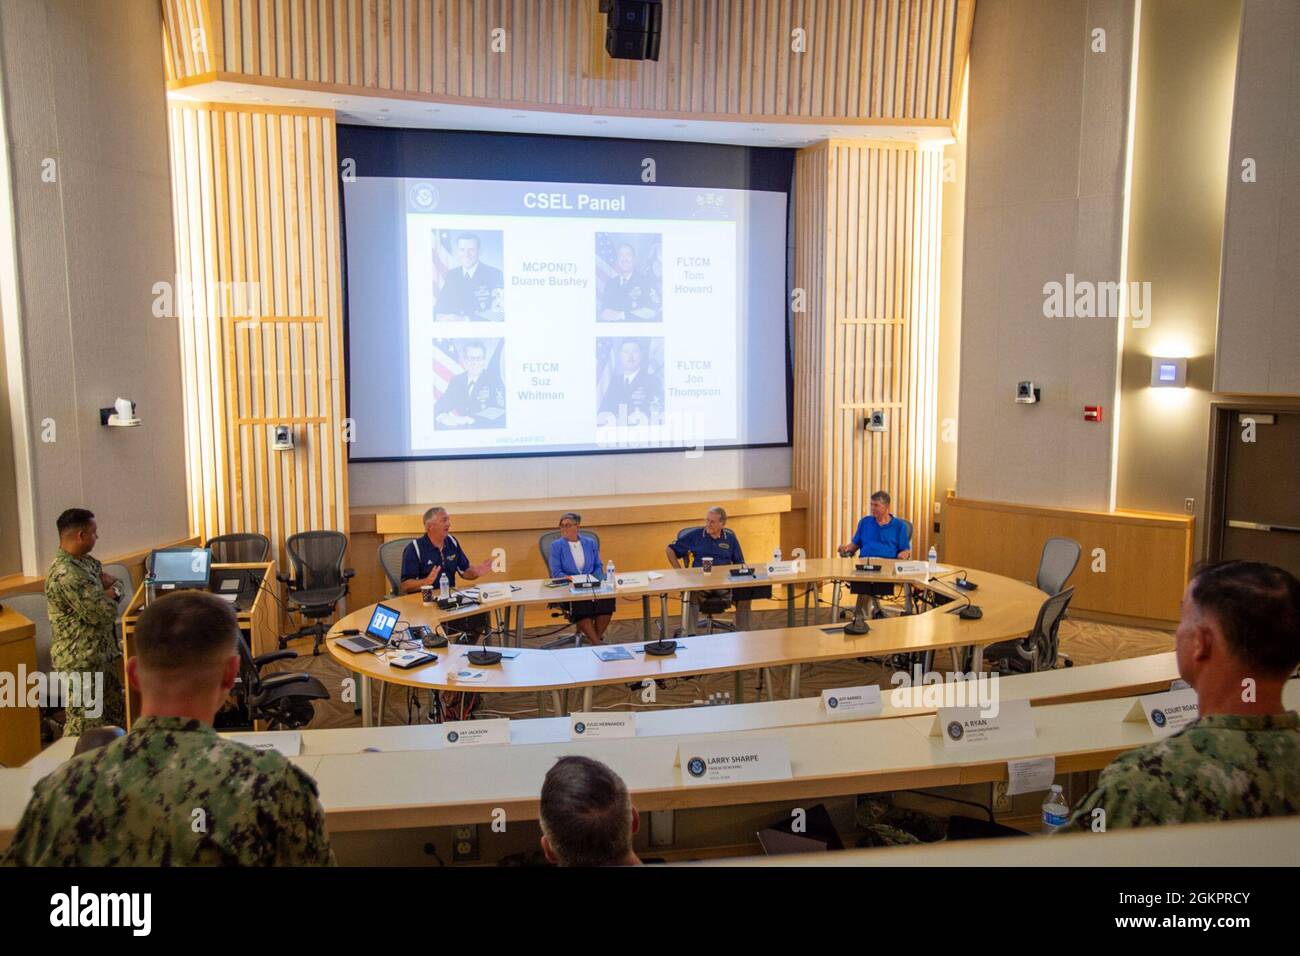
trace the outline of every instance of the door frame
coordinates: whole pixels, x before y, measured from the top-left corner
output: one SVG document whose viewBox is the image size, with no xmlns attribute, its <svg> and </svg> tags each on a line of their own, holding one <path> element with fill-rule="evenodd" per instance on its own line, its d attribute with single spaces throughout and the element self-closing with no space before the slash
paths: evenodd
<svg viewBox="0 0 1300 956">
<path fill-rule="evenodd" d="M 1264 414 L 1300 414 L 1300 399 L 1276 397 L 1266 397 L 1253 401 L 1241 397 L 1210 402 L 1210 421 L 1205 500 L 1205 519 L 1201 535 L 1201 552 L 1204 563 L 1212 563 L 1222 560 L 1223 530 L 1226 508 L 1226 487 L 1227 453 L 1233 425 L 1233 416 L 1241 412 L 1256 412 Z"/>
</svg>

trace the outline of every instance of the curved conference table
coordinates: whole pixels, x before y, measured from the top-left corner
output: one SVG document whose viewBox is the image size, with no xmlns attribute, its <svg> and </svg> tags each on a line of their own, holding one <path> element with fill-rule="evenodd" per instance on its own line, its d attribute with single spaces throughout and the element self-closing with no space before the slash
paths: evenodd
<svg viewBox="0 0 1300 956">
<path fill-rule="evenodd" d="M 474 614 L 492 612 L 502 633 L 512 635 L 514 648 L 500 663 L 482 667 L 470 664 L 465 657 L 475 646 L 455 643 L 433 650 L 438 661 L 406 671 L 387 663 L 397 652 L 353 653 L 338 646 L 342 630 L 354 628 L 364 633 L 374 608 L 373 604 L 341 618 L 327 634 L 327 653 L 347 669 L 360 675 L 363 724 L 372 725 L 371 689 L 374 681 L 427 690 L 537 694 L 539 713 L 549 692 L 557 715 L 567 712 L 567 692 L 583 691 L 583 709 L 588 711 L 593 687 L 728 672 L 737 673 L 735 702 L 740 702 L 741 672 L 787 666 L 791 668 L 790 698 L 798 697 L 800 665 L 894 654 L 934 652 L 973 648 L 973 669 L 980 669 L 982 648 L 1000 641 L 1024 637 L 1032 630 L 1045 595 L 1031 585 L 995 574 L 967 569 L 969 579 L 979 586 L 973 593 L 957 589 L 952 582 L 956 568 L 942 567 L 933 577 L 926 572 L 899 574 L 889 559 L 874 559 L 881 572 L 856 572 L 857 559 L 802 559 L 797 572 L 771 575 L 759 565 L 753 578 L 731 578 L 726 568 L 668 570 L 627 575 L 638 583 L 579 592 L 547 586 L 546 579 L 482 584 L 482 602 L 448 611 L 424 604 L 419 593 L 383 600 L 408 624 L 433 626 Z M 784 586 L 787 605 L 787 627 L 680 637 L 676 653 L 660 657 L 644 654 L 643 642 L 619 644 L 633 655 L 631 660 L 601 661 L 589 646 L 558 650 L 522 648 L 526 609 L 597 596 L 642 600 L 644 638 L 651 639 L 651 599 L 659 598 L 662 629 L 668 635 L 668 597 L 704 589 Z M 818 585 L 839 582 L 872 582 L 902 585 L 909 607 L 916 592 L 929 592 L 946 603 L 914 614 L 872 620 L 868 635 L 846 635 L 841 623 L 795 626 L 795 602 L 801 591 L 806 599 Z M 953 613 L 970 603 L 980 606 L 982 618 L 967 621 Z M 456 682 L 454 674 L 467 669 L 485 672 L 482 681 Z M 683 601 L 684 632 L 692 632 L 689 602 Z M 839 587 L 833 589 L 832 622 L 838 619 Z"/>
</svg>

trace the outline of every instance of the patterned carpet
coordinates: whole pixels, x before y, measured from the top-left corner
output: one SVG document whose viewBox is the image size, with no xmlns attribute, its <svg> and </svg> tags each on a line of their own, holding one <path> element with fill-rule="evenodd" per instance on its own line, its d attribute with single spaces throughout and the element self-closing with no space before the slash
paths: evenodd
<svg viewBox="0 0 1300 956">
<path fill-rule="evenodd" d="M 1173 650 L 1173 635 L 1169 631 L 1121 626 L 1068 618 L 1060 628 L 1061 652 L 1078 665 L 1128 658 Z M 728 673 L 666 681 L 657 689 L 654 703 L 642 703 L 641 694 L 623 685 L 596 688 L 593 695 L 593 710 L 643 710 L 730 703 L 734 688 L 734 676 Z M 285 664 L 284 669 L 305 670 L 319 678 L 331 694 L 331 700 L 317 702 L 312 728 L 359 727 L 362 720 L 352 704 L 340 699 L 344 680 L 350 674 L 327 656 L 312 657 L 308 640 L 291 644 L 302 656 Z M 816 696 L 823 688 L 879 683 L 886 687 L 891 668 L 855 661 L 843 661 L 802 667 L 800 696 Z M 484 694 L 475 716 L 537 717 L 537 697 L 532 694 Z M 406 688 L 391 687 L 386 699 L 384 725 L 407 723 L 409 706 L 414 719 L 428 719 L 429 693 L 420 691 L 413 698 Z M 633 642 L 642 639 L 639 620 L 614 621 L 606 635 L 607 642 Z M 785 610 L 754 611 L 754 629 L 785 626 Z M 528 630 L 524 645 L 537 648 L 558 636 L 553 627 Z M 788 691 L 789 668 L 774 669 L 775 697 L 782 700 Z M 745 701 L 757 700 L 759 672 L 744 673 Z M 945 653 L 936 657 L 935 669 L 946 670 L 950 664 Z M 829 622 L 829 608 L 823 607 L 817 622 Z"/>
</svg>

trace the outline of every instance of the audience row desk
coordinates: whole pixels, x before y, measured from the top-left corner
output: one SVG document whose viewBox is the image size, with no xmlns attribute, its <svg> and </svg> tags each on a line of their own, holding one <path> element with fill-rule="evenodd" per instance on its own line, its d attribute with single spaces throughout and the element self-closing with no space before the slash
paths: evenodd
<svg viewBox="0 0 1300 956">
<path fill-rule="evenodd" d="M 1166 690 L 1178 673 L 1173 653 L 1001 678 L 998 697 L 1031 701 L 1037 730 L 1035 739 L 950 749 L 929 734 L 935 708 L 922 705 L 895 706 L 886 691 L 882 715 L 847 719 L 827 714 L 819 698 L 638 712 L 635 738 L 572 741 L 568 718 L 512 719 L 509 745 L 447 749 L 440 727 L 429 725 L 298 731 L 298 755 L 289 758 L 316 779 L 331 832 L 353 832 L 490 821 L 493 808 L 505 808 L 511 819 L 536 819 L 538 794 L 545 771 L 561 754 L 583 753 L 605 761 L 625 778 L 641 811 L 727 805 L 1005 780 L 1007 759 L 1054 754 L 1058 774 L 1100 768 L 1119 753 L 1154 740 L 1146 724 L 1124 721 L 1134 695 Z M 681 743 L 734 737 L 780 736 L 789 748 L 793 776 L 786 780 L 710 785 L 684 784 L 675 757 Z M 34 783 L 70 758 L 76 739 L 64 737 L 20 769 L 0 770 L 0 850 L 8 844 Z M 1300 705 L 1300 681 L 1291 681 L 1286 692 L 1287 707 Z M 285 735 L 272 732 L 234 736 L 270 743 Z"/>
<path fill-rule="evenodd" d="M 883 568 L 879 573 L 856 572 L 854 559 L 814 559 L 800 561 L 797 572 L 771 576 L 761 567 L 753 578 L 730 579 L 725 568 L 665 570 L 640 585 L 581 592 L 547 587 L 545 579 L 495 584 L 496 596 L 469 607 L 445 611 L 423 602 L 419 593 L 384 600 L 409 624 L 435 625 L 487 611 L 498 615 L 505 633 L 512 633 L 517 655 L 482 669 L 468 663 L 469 644 L 436 649 L 437 662 L 407 671 L 389 665 L 393 652 L 355 654 L 338 646 L 344 629 L 365 630 L 375 606 L 367 607 L 341 618 L 328 633 L 327 648 L 334 659 L 361 678 L 360 697 L 365 725 L 375 720 L 371 701 L 373 681 L 431 690 L 537 694 L 540 714 L 548 692 L 556 714 L 567 713 L 569 691 L 582 691 L 584 709 L 589 709 L 593 687 L 717 673 L 736 672 L 736 702 L 741 702 L 741 672 L 790 666 L 790 697 L 798 697 L 800 665 L 848 659 L 950 650 L 973 649 L 973 669 L 979 670 L 984 646 L 1026 636 L 1032 629 L 1045 595 L 1030 584 L 980 570 L 967 572 L 979 589 L 966 593 L 953 585 L 954 568 L 941 568 L 935 573 L 897 574 L 894 560 L 872 559 Z M 668 635 L 668 595 L 715 589 L 780 586 L 786 590 L 787 627 L 766 630 L 718 633 L 680 638 L 678 653 L 656 658 L 643 652 L 644 642 L 621 645 L 634 655 L 632 660 L 601 661 L 589 646 L 552 651 L 521 647 L 527 607 L 608 596 L 643 601 L 643 639 L 650 640 L 650 600 L 659 598 L 662 630 Z M 890 583 L 903 587 L 909 608 L 917 591 L 930 592 L 946 604 L 918 613 L 872 620 L 868 635 L 847 635 L 837 620 L 839 587 L 833 588 L 832 624 L 795 626 L 795 602 L 801 588 L 807 595 L 822 584 L 843 582 Z M 966 621 L 954 613 L 970 602 L 982 608 L 982 618 Z M 454 675 L 467 669 L 485 671 L 485 678 L 472 683 L 457 682 Z"/>
</svg>

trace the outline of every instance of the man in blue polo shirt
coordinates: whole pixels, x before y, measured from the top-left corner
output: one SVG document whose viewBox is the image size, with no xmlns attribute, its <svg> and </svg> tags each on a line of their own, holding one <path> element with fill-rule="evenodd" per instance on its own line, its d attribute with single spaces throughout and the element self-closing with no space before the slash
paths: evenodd
<svg viewBox="0 0 1300 956">
<path fill-rule="evenodd" d="M 473 580 L 491 571 L 491 559 L 472 565 L 456 538 L 450 534 L 451 520 L 446 508 L 434 506 L 423 514 L 425 534 L 411 542 L 403 552 L 399 589 L 403 594 L 417 592 L 425 585 L 439 586 L 441 575 L 447 574 L 449 586 L 454 589 L 458 573 L 467 580 Z M 487 615 L 483 614 L 448 623 L 448 629 L 476 631 L 487 624 Z"/>
<path fill-rule="evenodd" d="M 701 567 L 705 557 L 710 557 L 715 566 L 736 564 L 743 565 L 745 561 L 740 543 L 735 533 L 725 527 L 727 516 L 723 508 L 715 506 L 707 512 L 704 525 L 684 533 L 667 546 L 666 554 L 672 567 L 680 569 L 682 560 L 691 555 L 692 567 Z M 735 600 L 736 606 L 736 626 L 738 630 L 749 630 L 752 599 L 759 597 L 771 597 L 771 588 L 736 588 L 734 595 L 728 588 L 705 592 L 693 591 L 690 596 L 692 604 L 697 605 L 704 594 Z"/>
<path fill-rule="evenodd" d="M 856 553 L 864 557 L 879 557 L 909 561 L 912 555 L 910 548 L 910 528 L 906 522 L 890 515 L 891 496 L 881 489 L 870 496 L 869 514 L 860 520 L 851 542 L 839 547 L 839 555 L 847 557 Z M 893 595 L 894 586 L 890 584 L 850 582 L 850 592 L 859 595 L 858 604 L 863 604 L 865 599 L 869 600 L 873 617 L 878 614 L 878 597 Z"/>
</svg>

